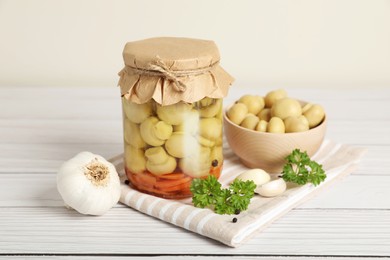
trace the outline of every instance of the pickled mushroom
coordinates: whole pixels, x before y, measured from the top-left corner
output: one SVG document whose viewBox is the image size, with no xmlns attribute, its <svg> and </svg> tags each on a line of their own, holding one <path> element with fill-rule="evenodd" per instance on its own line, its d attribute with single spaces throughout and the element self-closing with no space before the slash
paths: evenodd
<svg viewBox="0 0 390 260">
<path fill-rule="evenodd" d="M 209 148 L 203 147 L 200 146 L 197 152 L 195 153 L 191 156 L 183 158 L 179 160 L 179 166 L 183 171 L 185 174 L 195 178 L 203 177 L 208 175 L 210 171 L 211 161 L 211 155 L 210 157 L 211 152 Z"/>
<path fill-rule="evenodd" d="M 276 89 L 278 90 L 271 91 L 267 93 L 264 99 L 265 103 L 265 107 L 267 108 L 271 108 L 277 100 L 288 97 L 287 96 L 287 92 L 283 89 Z"/>
<path fill-rule="evenodd" d="M 157 105 L 157 114 L 159 118 L 168 124 L 173 125 L 178 125 L 182 124 L 185 119 L 186 121 L 186 118 L 189 112 L 192 108 L 192 105 L 187 103 L 181 102 L 175 104 L 166 106 Z"/>
<path fill-rule="evenodd" d="M 262 97 L 253 95 L 244 95 L 237 101 L 240 103 L 242 103 L 247 106 L 248 110 L 248 113 L 255 114 L 255 115 L 259 113 L 264 107 L 265 106 L 264 101 L 264 100 Z"/>
<path fill-rule="evenodd" d="M 122 103 L 124 112 L 129 120 L 133 122 L 138 124 L 141 123 L 147 118 L 152 115 L 152 104 L 150 100 L 149 102 L 142 104 L 137 104 L 133 102 L 128 100 L 124 97 L 122 99 Z"/>
<path fill-rule="evenodd" d="M 221 121 L 215 118 L 202 118 L 199 123 L 199 134 L 203 137 L 211 141 L 214 141 L 222 135 L 222 125 Z"/>
<path fill-rule="evenodd" d="M 146 158 L 145 158 L 143 149 L 139 149 L 135 148 L 130 145 L 126 145 L 125 148 L 125 164 L 126 168 L 130 170 L 133 173 L 139 173 L 143 172 L 146 168 Z"/>
<path fill-rule="evenodd" d="M 215 142 L 201 136 L 197 136 L 199 144 L 203 145 L 201 146 L 209 147 L 213 147 L 215 144 Z"/>
<path fill-rule="evenodd" d="M 284 120 L 285 128 L 285 132 L 288 133 L 297 132 L 301 132 L 309 130 L 309 124 L 307 120 L 304 116 L 294 117 L 296 116 L 290 116 Z"/>
<path fill-rule="evenodd" d="M 199 118 L 200 116 L 198 111 L 194 109 L 192 109 L 186 114 L 186 118 L 181 124 L 177 125 L 174 125 L 173 128 L 174 132 L 184 132 L 192 134 L 196 134 L 197 130 L 198 132 L 199 124 Z"/>
<path fill-rule="evenodd" d="M 248 112 L 248 109 L 246 105 L 241 103 L 236 103 L 227 111 L 227 115 L 230 120 L 234 123 L 238 125 L 240 125 L 243 120 Z"/>
<path fill-rule="evenodd" d="M 308 108 L 303 114 L 308 121 L 309 123 L 309 127 L 312 128 L 320 124 L 323 120 L 325 116 L 325 114 L 324 110 L 321 105 L 316 104 L 314 104 Z"/>
<path fill-rule="evenodd" d="M 172 156 L 177 158 L 181 158 L 189 156 L 193 154 L 194 153 L 196 153 L 199 145 L 196 139 L 191 135 L 187 133 L 183 132 L 173 132 L 171 136 L 165 143 L 165 147 L 168 153 Z"/>
<path fill-rule="evenodd" d="M 240 126 L 241 126 L 248 129 L 253 130 L 255 129 L 257 125 L 260 120 L 256 115 L 250 113 L 249 112 L 241 123 Z"/>
<path fill-rule="evenodd" d="M 200 101 L 199 100 L 201 106 L 199 108 L 199 113 L 201 117 L 205 117 L 207 118 L 214 117 L 217 115 L 221 108 L 222 104 L 222 99 L 217 99 L 205 98 Z"/>
<path fill-rule="evenodd" d="M 167 140 L 171 135 L 173 130 L 171 125 L 165 123 L 165 122 L 161 121 L 156 117 L 150 117 L 145 120 L 142 123 L 140 127 L 140 133 L 144 141 L 148 144 L 154 146 L 160 146 L 164 144 L 165 140 Z"/>
<path fill-rule="evenodd" d="M 145 141 L 142 138 L 140 132 L 139 125 L 136 124 L 132 122 L 128 119 L 126 118 L 124 121 L 124 136 L 125 142 L 131 145 L 136 148 L 144 148 L 146 145 Z"/>
<path fill-rule="evenodd" d="M 211 162 L 215 162 L 216 160 L 217 166 L 218 166 L 222 165 L 223 157 L 223 150 L 222 146 L 214 146 L 211 151 L 210 158 Z"/>
<path fill-rule="evenodd" d="M 297 100 L 290 98 L 283 98 L 278 100 L 276 100 L 271 109 L 271 116 L 273 117 L 277 117 L 283 120 L 287 118 L 287 117 L 294 116 L 296 117 L 301 115 L 302 113 L 302 108 L 300 104 Z"/>
<path fill-rule="evenodd" d="M 164 149 L 160 146 L 161 147 L 156 147 L 150 148 L 145 151 L 145 155 L 147 159 L 146 163 L 146 167 L 148 171 L 155 175 L 161 175 L 173 172 L 177 165 L 176 159 L 171 156 L 168 155 Z"/>
</svg>

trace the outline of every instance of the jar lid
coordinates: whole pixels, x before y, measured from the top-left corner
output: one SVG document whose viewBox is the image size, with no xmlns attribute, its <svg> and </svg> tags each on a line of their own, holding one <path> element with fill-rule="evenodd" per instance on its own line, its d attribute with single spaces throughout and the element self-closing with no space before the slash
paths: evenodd
<svg viewBox="0 0 390 260">
<path fill-rule="evenodd" d="M 163 105 L 169 105 L 182 101 L 190 103 L 195 102 L 205 97 L 218 98 L 226 97 L 229 86 L 233 83 L 233 78 L 219 66 L 220 55 L 217 47 L 213 41 L 185 38 L 161 37 L 126 43 L 123 53 L 125 67 L 119 73 L 120 79 L 118 84 L 121 88 L 121 95 L 136 103 L 141 104 L 146 102 L 153 98 L 157 102 Z"/>
</svg>

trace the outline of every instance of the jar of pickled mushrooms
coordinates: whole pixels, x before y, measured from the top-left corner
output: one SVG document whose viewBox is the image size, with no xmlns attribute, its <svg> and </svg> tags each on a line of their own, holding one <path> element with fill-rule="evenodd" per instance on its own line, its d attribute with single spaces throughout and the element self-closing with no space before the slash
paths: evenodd
<svg viewBox="0 0 390 260">
<path fill-rule="evenodd" d="M 190 185 L 194 178 L 205 178 L 209 175 L 213 175 L 218 178 L 221 172 L 223 163 L 222 140 L 222 99 L 226 96 L 233 79 L 219 64 L 220 58 L 217 46 L 212 41 L 184 38 L 161 37 L 126 43 L 123 53 L 125 66 L 119 73 L 120 78 L 119 83 L 121 91 L 123 114 L 124 142 L 124 162 L 126 174 L 130 186 L 143 192 L 166 198 L 178 199 L 191 196 Z"/>
</svg>

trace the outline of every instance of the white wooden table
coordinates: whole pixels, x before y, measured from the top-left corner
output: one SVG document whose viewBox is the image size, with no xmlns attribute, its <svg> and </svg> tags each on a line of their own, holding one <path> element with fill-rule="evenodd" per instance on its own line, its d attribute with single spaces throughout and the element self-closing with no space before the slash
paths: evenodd
<svg viewBox="0 0 390 260">
<path fill-rule="evenodd" d="M 122 126 L 119 90 L 114 87 L 100 88 L 4 88 L 0 89 L 0 259 L 44 259 L 48 258 L 103 259 L 113 259 L 127 257 L 139 258 L 150 256 L 167 259 L 204 257 L 239 258 L 254 257 L 272 259 L 322 259 L 330 256 L 341 259 L 390 257 L 390 88 L 352 89 L 287 89 L 290 96 L 322 104 L 326 109 L 329 120 L 327 138 L 344 143 L 368 148 L 358 170 L 315 198 L 290 212 L 240 248 L 230 248 L 214 241 L 163 222 L 119 204 L 105 215 L 100 217 L 85 216 L 65 208 L 56 188 L 56 172 L 61 163 L 82 150 L 88 150 L 108 158 L 122 152 Z M 253 88 L 243 88 L 235 85 L 224 102 L 226 106 L 245 93 L 256 93 Z M 257 94 L 264 94 L 271 89 L 258 89 Z"/>
</svg>

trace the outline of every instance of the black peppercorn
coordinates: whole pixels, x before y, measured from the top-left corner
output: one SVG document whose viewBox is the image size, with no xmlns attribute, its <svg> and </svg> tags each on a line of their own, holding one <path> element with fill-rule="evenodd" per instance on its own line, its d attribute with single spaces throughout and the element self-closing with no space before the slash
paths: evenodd
<svg viewBox="0 0 390 260">
<path fill-rule="evenodd" d="M 218 165 L 218 159 L 217 161 L 216 159 L 212 161 L 212 165 L 213 167 L 217 167 Z"/>
<path fill-rule="evenodd" d="M 125 180 L 124 183 L 127 185 L 129 185 L 130 181 L 129 183 L 129 180 Z"/>
<path fill-rule="evenodd" d="M 235 215 L 241 214 L 239 213 L 242 212 L 238 209 L 235 210 Z"/>
<path fill-rule="evenodd" d="M 235 218 L 232 219 L 232 222 L 235 223 L 239 220 L 235 217 Z"/>
</svg>

